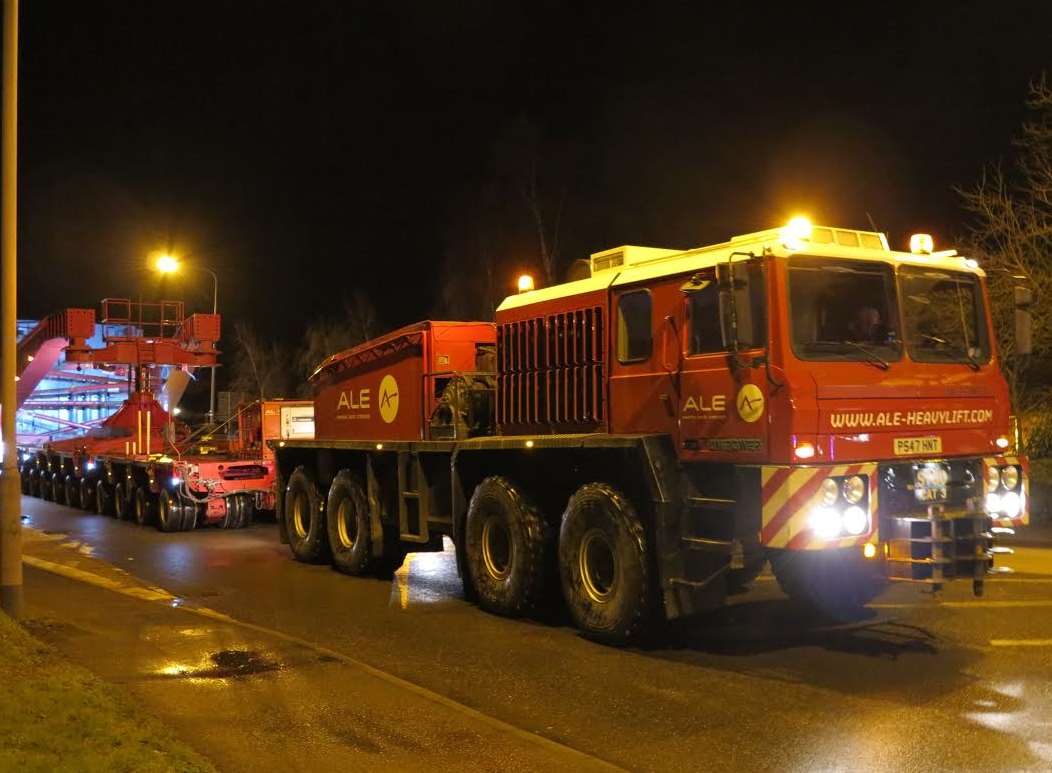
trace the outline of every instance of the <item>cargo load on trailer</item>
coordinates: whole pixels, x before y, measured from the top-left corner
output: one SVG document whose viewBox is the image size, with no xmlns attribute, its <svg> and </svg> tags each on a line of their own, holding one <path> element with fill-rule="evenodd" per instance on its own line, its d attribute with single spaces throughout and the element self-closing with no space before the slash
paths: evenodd
<svg viewBox="0 0 1052 773">
<path fill-rule="evenodd" d="M 593 255 L 588 278 L 511 295 L 498 308 L 495 323 L 423 322 L 330 357 L 313 374 L 316 438 L 275 443 L 282 535 L 299 561 L 328 561 L 351 575 L 397 566 L 407 551 L 442 550 L 443 538 L 452 538 L 466 594 L 492 612 L 524 615 L 560 592 L 577 626 L 594 639 L 623 642 L 657 619 L 681 618 L 715 608 L 752 581 L 768 561 L 786 594 L 834 614 L 851 614 L 892 580 L 931 585 L 966 579 L 978 595 L 995 567 L 995 535 L 1028 522 L 1028 467 L 1019 451 L 1006 382 L 1000 372 L 983 271 L 971 260 L 916 238 L 909 252 L 892 251 L 882 233 L 815 226 L 797 219 L 787 226 L 688 251 L 624 246 Z M 1017 312 L 1021 341 L 1026 340 L 1027 310 Z"/>
<path fill-rule="evenodd" d="M 129 379 L 128 397 L 119 410 L 82 435 L 19 449 L 23 493 L 79 508 L 155 526 L 163 532 L 183 531 L 210 524 L 232 529 L 248 525 L 257 512 L 275 510 L 273 451 L 266 441 L 313 437 L 313 404 L 309 401 L 262 400 L 244 404 L 223 424 L 193 431 L 173 414 L 188 377 L 187 371 L 216 366 L 221 320 L 215 314 L 184 315 L 182 302 L 145 303 L 106 298 L 102 303 L 103 347 L 94 349 L 85 342 L 96 326 L 92 309 L 71 309 L 48 317 L 25 340 L 19 355 L 29 369 L 37 366 L 45 351 L 52 359 L 64 350 L 67 362 L 126 366 Z M 155 383 L 160 365 L 179 367 L 164 386 Z M 158 391 L 165 392 L 166 402 L 158 400 Z"/>
</svg>

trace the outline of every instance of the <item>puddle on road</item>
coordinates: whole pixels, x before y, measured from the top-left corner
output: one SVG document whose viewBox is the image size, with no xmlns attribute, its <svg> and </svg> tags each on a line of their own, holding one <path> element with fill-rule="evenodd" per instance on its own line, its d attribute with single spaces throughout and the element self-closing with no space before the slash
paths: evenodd
<svg viewBox="0 0 1052 773">
<path fill-rule="evenodd" d="M 198 666 L 171 663 L 166 665 L 157 671 L 155 675 L 161 678 L 190 679 L 216 679 L 239 678 L 267 672 L 283 670 L 284 666 L 256 651 L 248 650 L 222 650 L 210 654 L 204 663 Z"/>
</svg>

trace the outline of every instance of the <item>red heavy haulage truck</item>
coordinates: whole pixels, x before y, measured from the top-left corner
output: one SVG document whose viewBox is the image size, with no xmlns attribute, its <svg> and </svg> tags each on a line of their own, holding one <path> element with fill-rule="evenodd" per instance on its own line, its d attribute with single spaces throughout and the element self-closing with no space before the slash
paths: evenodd
<svg viewBox="0 0 1052 773">
<path fill-rule="evenodd" d="M 624 642 L 656 618 L 674 619 L 713 609 L 752 580 L 768 560 L 787 595 L 837 614 L 859 608 L 890 579 L 931 584 L 967 578 L 978 595 L 993 567 L 995 534 L 1027 521 L 1027 461 L 1017 453 L 1006 383 L 999 369 L 982 269 L 951 251 L 932 252 L 929 238 L 914 239 L 911 252 L 891 251 L 884 234 L 791 222 L 788 226 L 686 251 L 623 246 L 591 256 L 591 277 L 508 297 L 490 323 L 423 322 L 330 357 L 313 373 L 316 439 L 275 443 L 280 524 L 295 559 L 326 562 L 351 575 L 399 564 L 407 551 L 438 550 L 451 537 L 466 594 L 497 614 L 521 615 L 560 592 L 575 622 L 589 637 Z M 1025 333 L 1027 311 L 1016 314 Z"/>
</svg>

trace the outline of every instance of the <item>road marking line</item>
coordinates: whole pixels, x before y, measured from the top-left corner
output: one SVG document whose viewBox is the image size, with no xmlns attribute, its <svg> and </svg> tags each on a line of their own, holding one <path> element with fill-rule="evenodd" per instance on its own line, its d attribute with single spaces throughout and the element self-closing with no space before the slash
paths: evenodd
<svg viewBox="0 0 1052 773">
<path fill-rule="evenodd" d="M 1015 646 L 1024 647 L 1052 647 L 1052 639 L 1021 639 L 1017 640 L 1011 639 L 995 639 L 990 641 L 990 646 L 1011 647 Z"/>
<path fill-rule="evenodd" d="M 63 564 L 53 562 L 30 555 L 23 555 L 23 562 L 31 566 L 75 580 L 133 597 L 141 600 L 169 602 L 177 598 L 165 590 L 152 586 L 132 585 Z"/>
<path fill-rule="evenodd" d="M 304 647 L 358 669 L 375 678 L 438 704 L 498 731 L 506 733 L 539 747 L 552 754 L 572 758 L 579 765 L 587 765 L 592 769 L 626 772 L 622 767 L 531 731 L 525 730 L 419 685 L 401 678 L 337 651 L 296 636 L 234 618 L 210 608 L 183 603 L 178 609 L 212 620 L 236 626 Z M 178 597 L 160 588 L 128 585 L 94 573 L 23 554 L 23 562 L 39 569 L 140 600 L 162 603 L 170 607 Z"/>
<path fill-rule="evenodd" d="M 985 601 L 981 600 L 973 601 L 949 601 L 941 602 L 935 601 L 928 603 L 875 603 L 867 606 L 877 609 L 902 609 L 938 607 L 959 609 L 972 608 L 1043 608 L 1052 607 L 1052 600 L 1004 600 L 1000 601 L 992 600 Z"/>
</svg>

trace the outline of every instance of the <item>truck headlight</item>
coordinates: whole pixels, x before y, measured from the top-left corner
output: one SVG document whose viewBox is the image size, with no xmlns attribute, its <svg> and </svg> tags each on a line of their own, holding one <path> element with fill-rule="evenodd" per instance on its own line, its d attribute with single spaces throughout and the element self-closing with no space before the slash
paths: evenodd
<svg viewBox="0 0 1052 773">
<path fill-rule="evenodd" d="M 991 466 L 987 468 L 986 478 L 987 488 L 990 492 L 995 490 L 1000 486 L 1001 480 L 1000 470 L 997 467 Z"/>
<path fill-rule="evenodd" d="M 844 510 L 841 520 L 844 530 L 850 534 L 856 536 L 863 534 L 868 529 L 868 518 L 864 510 L 856 505 L 853 505 Z"/>
<path fill-rule="evenodd" d="M 839 495 L 840 488 L 834 478 L 826 478 L 822 483 L 820 488 L 821 500 L 822 504 L 827 507 L 832 506 L 836 501 Z"/>
<path fill-rule="evenodd" d="M 1019 482 L 1019 469 L 1015 466 L 1007 466 L 1000 469 L 1000 480 L 1005 489 L 1012 490 L 1016 488 Z"/>
<path fill-rule="evenodd" d="M 1022 508 L 1022 501 L 1020 495 L 1014 491 L 1010 491 L 1001 496 L 1000 509 L 1001 513 L 1007 518 L 1014 519 L 1018 516 Z"/>
<path fill-rule="evenodd" d="M 840 515 L 834 508 L 828 507 L 818 507 L 810 515 L 809 524 L 813 532 L 820 538 L 829 540 L 837 538 L 841 531 L 841 519 Z"/>
<path fill-rule="evenodd" d="M 842 490 L 844 498 L 848 503 L 854 505 L 861 501 L 865 494 L 865 483 L 863 479 L 857 475 L 846 479 L 843 483 Z"/>
</svg>

